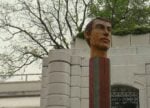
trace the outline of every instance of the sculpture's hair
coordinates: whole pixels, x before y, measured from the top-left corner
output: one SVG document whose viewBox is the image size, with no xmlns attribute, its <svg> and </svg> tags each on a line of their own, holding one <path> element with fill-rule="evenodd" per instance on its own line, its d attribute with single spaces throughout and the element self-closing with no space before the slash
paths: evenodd
<svg viewBox="0 0 150 108">
<path fill-rule="evenodd" d="M 93 24 L 95 20 L 100 20 L 105 21 L 111 23 L 111 21 L 107 19 L 101 17 L 97 17 L 93 19 L 86 25 L 84 32 L 88 35 L 92 34 L 91 33 Z M 84 36 L 89 46 L 90 46 L 90 42 L 89 39 L 88 39 Z"/>
</svg>

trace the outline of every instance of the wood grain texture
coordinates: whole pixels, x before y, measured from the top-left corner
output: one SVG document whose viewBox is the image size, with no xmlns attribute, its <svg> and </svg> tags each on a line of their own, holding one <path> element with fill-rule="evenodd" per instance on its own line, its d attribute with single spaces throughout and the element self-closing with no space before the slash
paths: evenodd
<svg viewBox="0 0 150 108">
<path fill-rule="evenodd" d="M 89 107 L 92 108 L 110 108 L 110 62 L 108 58 L 92 58 L 90 59 L 89 74 L 89 81 L 90 79 L 89 84 Z"/>
</svg>

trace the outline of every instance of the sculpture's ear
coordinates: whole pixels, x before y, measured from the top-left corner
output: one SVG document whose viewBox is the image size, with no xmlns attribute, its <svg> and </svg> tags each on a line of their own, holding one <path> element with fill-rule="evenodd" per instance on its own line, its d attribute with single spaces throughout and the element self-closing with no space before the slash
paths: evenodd
<svg viewBox="0 0 150 108">
<path fill-rule="evenodd" d="M 85 39 L 89 39 L 90 38 L 89 34 L 85 31 L 84 32 L 84 37 Z"/>
</svg>

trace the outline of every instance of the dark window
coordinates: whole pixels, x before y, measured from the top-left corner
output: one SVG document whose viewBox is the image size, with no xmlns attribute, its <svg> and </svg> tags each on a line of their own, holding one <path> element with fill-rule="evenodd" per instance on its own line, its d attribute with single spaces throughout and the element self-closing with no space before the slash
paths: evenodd
<svg viewBox="0 0 150 108">
<path fill-rule="evenodd" d="M 139 108 L 139 90 L 135 88 L 128 86 L 119 85 L 115 85 L 111 87 L 111 108 Z"/>
</svg>

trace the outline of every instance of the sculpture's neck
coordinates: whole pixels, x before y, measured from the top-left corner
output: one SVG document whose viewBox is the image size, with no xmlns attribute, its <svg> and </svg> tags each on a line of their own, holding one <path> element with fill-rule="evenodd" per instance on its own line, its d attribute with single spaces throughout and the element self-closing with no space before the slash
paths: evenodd
<svg viewBox="0 0 150 108">
<path fill-rule="evenodd" d="M 105 50 L 100 50 L 93 48 L 91 48 L 91 58 L 98 57 L 102 57 L 107 58 L 107 51 Z"/>
</svg>

